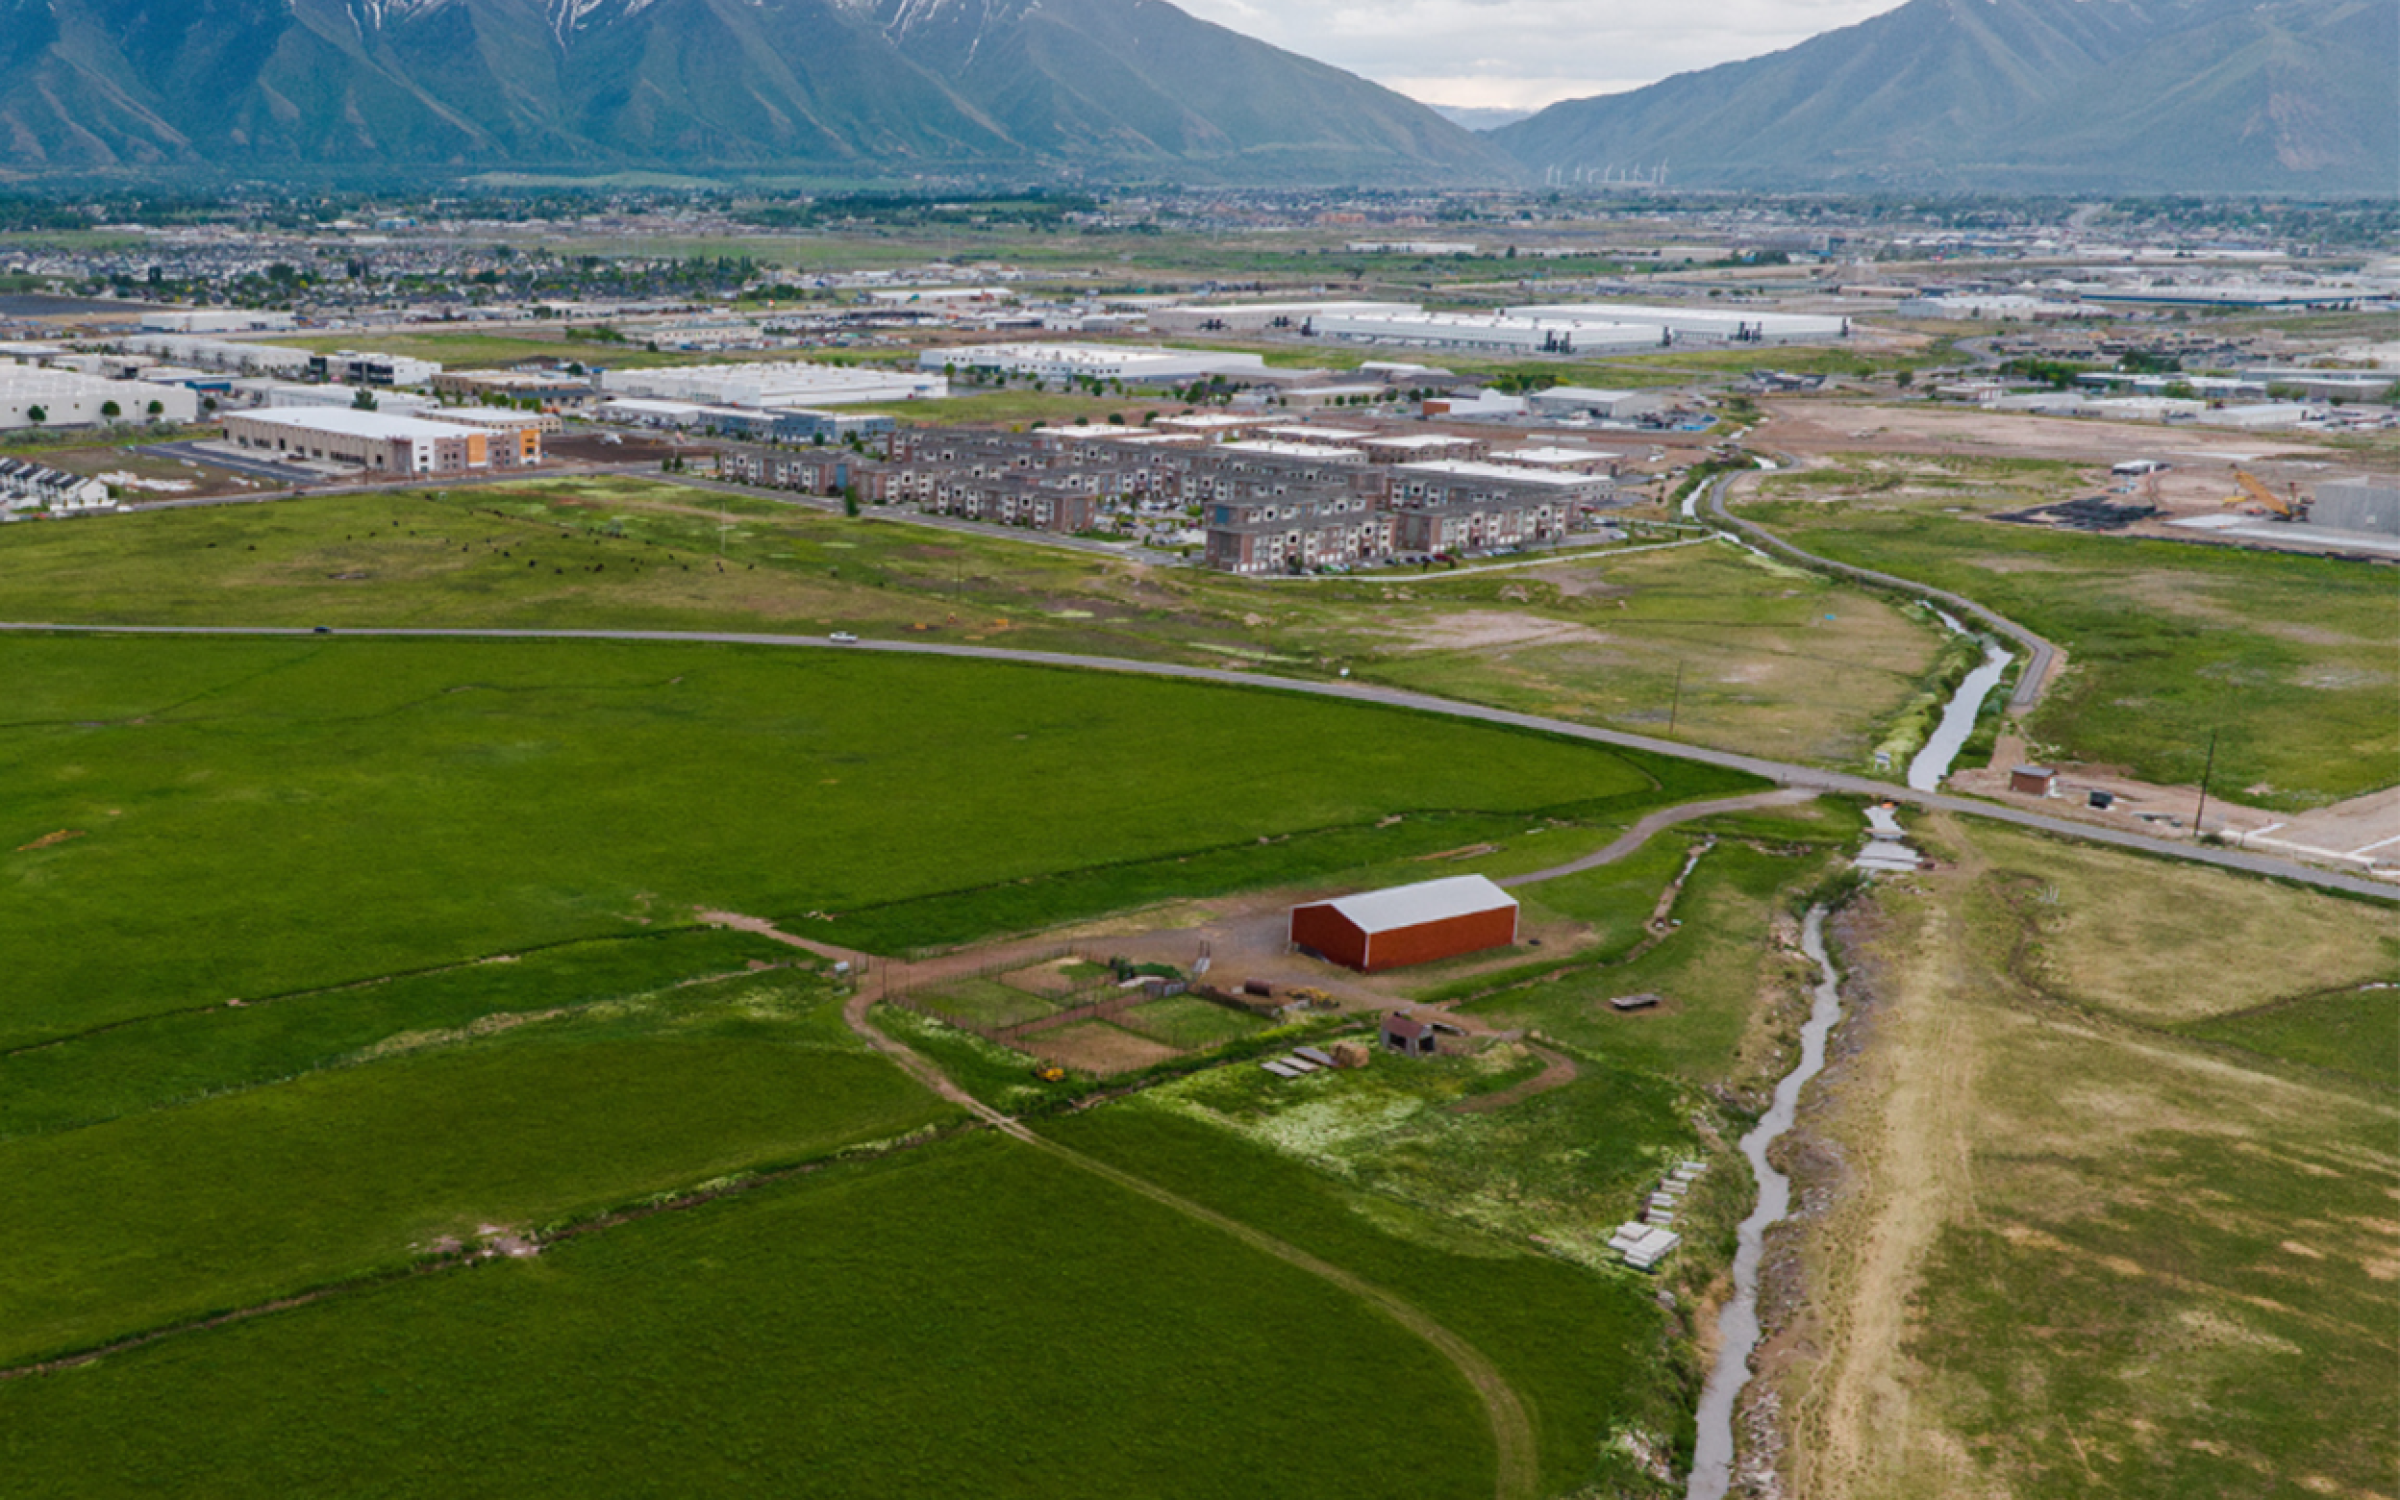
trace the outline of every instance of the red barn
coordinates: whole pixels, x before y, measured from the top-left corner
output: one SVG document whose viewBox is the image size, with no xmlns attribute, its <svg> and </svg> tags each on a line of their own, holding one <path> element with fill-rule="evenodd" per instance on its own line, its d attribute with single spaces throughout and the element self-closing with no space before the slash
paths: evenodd
<svg viewBox="0 0 2400 1500">
<path fill-rule="evenodd" d="M 1515 943 L 1519 903 L 1486 877 L 1468 874 L 1298 906 L 1290 914 L 1290 942 L 1343 965 L 1368 973 L 1431 961 Z"/>
</svg>

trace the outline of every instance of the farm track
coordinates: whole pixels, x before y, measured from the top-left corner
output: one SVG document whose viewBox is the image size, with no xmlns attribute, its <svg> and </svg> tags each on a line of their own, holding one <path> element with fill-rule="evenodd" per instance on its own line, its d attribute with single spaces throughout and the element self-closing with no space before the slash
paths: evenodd
<svg viewBox="0 0 2400 1500">
<path fill-rule="evenodd" d="M 1675 825 L 1723 813 L 1794 805 L 1814 800 L 1818 792 L 1805 788 L 1782 788 L 1774 791 L 1677 805 L 1645 815 L 1604 848 L 1576 860 L 1534 872 L 1506 877 L 1495 882 L 1507 889 L 1540 883 L 1613 863 L 1640 848 L 1657 832 Z"/>
<path fill-rule="evenodd" d="M 960 1088 L 932 1062 L 874 1026 L 868 1014 L 881 993 L 878 967 L 844 1004 L 844 1021 L 868 1046 L 891 1059 L 938 1096 L 965 1109 L 998 1132 L 1234 1238 L 1247 1247 L 1314 1276 L 1364 1302 L 1426 1342 L 1453 1364 L 1484 1404 L 1496 1449 L 1496 1500 L 1527 1500 L 1539 1490 L 1539 1462 L 1533 1426 L 1521 1399 L 1495 1365 L 1475 1347 L 1402 1298 L 1300 1248 L 1133 1174 L 1042 1136 Z M 786 933 L 765 920 L 727 912 L 703 912 L 699 916 L 826 957 L 851 960 L 862 956 Z"/>
<path fill-rule="evenodd" d="M 927 656 L 1165 677 L 1270 691 L 1294 692 L 1487 723 L 1737 770 L 1787 786 L 1865 797 L 2011 824 L 2049 834 L 2399 903 L 2400 885 L 2249 852 L 2184 843 L 2136 832 L 2099 827 L 1961 795 L 1916 791 L 1892 782 L 1408 691 L 1347 681 L 1318 681 L 1219 668 L 991 647 L 891 641 L 863 641 L 836 645 L 821 637 L 770 633 L 650 630 L 387 627 L 342 630 L 335 638 L 509 640 L 583 640 L 673 644 L 720 644 Z M 0 622 L 0 631 L 34 634 L 140 635 L 314 639 L 317 632 L 303 627 L 233 626 L 136 626 Z M 1904 579 L 1898 585 L 1927 592 Z"/>
</svg>

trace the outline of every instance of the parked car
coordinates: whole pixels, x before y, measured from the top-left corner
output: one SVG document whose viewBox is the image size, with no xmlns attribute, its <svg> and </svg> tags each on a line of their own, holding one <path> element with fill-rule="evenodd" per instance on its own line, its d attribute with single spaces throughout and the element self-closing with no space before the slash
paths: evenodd
<svg viewBox="0 0 2400 1500">
<path fill-rule="evenodd" d="M 835 631 L 828 637 L 833 644 L 856 644 L 860 638 L 853 633 L 844 631 Z"/>
</svg>

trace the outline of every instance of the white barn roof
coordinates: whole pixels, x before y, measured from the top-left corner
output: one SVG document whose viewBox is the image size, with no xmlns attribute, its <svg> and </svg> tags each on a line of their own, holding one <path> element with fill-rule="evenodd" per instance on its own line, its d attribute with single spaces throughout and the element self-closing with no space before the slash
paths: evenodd
<svg viewBox="0 0 2400 1500">
<path fill-rule="evenodd" d="M 1339 898 L 1327 903 L 1365 933 L 1374 934 L 1496 909 L 1514 909 L 1518 902 L 1492 881 L 1481 875 L 1462 875 Z"/>
</svg>

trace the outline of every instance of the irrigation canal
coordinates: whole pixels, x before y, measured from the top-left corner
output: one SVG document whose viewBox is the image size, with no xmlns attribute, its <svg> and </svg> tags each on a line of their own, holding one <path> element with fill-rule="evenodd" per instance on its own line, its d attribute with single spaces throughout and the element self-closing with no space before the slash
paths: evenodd
<svg viewBox="0 0 2400 1500">
<path fill-rule="evenodd" d="M 1750 1379 L 1750 1359 L 1761 1337 L 1757 1297 L 1765 1231 L 1788 1216 L 1791 1197 L 1790 1179 L 1768 1162 L 1769 1149 L 1793 1126 L 1800 1093 L 1824 1067 L 1827 1039 L 1842 1012 L 1838 978 L 1823 940 L 1824 906 L 1810 908 L 1803 924 L 1803 950 L 1819 969 L 1812 1011 L 1801 1032 L 1802 1052 L 1796 1067 L 1777 1084 L 1770 1109 L 1738 1144 L 1758 1183 L 1757 1206 L 1739 1226 L 1732 1297 L 1718 1315 L 1720 1342 L 1717 1364 L 1708 1376 L 1697 1410 L 1697 1440 L 1686 1500 L 1723 1500 L 1730 1488 L 1736 1452 L 1734 1414 L 1739 1395 Z"/>
</svg>

